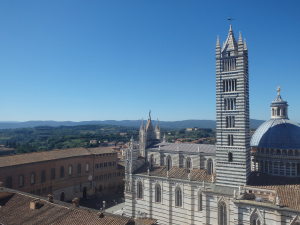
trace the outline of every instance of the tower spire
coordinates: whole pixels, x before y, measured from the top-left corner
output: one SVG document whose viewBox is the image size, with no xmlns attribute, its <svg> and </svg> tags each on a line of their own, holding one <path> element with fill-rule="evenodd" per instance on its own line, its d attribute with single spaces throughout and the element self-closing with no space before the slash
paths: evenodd
<svg viewBox="0 0 300 225">
<path fill-rule="evenodd" d="M 237 45 L 234 35 L 231 23 L 230 25 L 228 35 L 226 40 L 222 47 L 222 52 L 227 51 L 227 52 L 237 50 Z"/>
<path fill-rule="evenodd" d="M 216 43 L 216 47 L 220 47 L 220 43 L 219 34 L 217 37 Z"/>
<path fill-rule="evenodd" d="M 246 39 L 244 39 L 244 50 L 248 50 L 247 47 Z"/>
<path fill-rule="evenodd" d="M 241 43 L 243 43 L 242 33 L 240 31 L 239 33 L 239 37 L 238 41 L 239 45 Z"/>
<path fill-rule="evenodd" d="M 217 36 L 216 45 L 216 57 L 220 57 L 221 53 L 221 49 L 219 36 Z"/>
</svg>

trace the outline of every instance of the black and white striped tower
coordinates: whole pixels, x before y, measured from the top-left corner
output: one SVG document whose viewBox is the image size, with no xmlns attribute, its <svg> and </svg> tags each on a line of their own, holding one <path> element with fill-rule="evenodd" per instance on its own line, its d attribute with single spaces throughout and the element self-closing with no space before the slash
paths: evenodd
<svg viewBox="0 0 300 225">
<path fill-rule="evenodd" d="M 217 135 L 216 154 L 216 184 L 219 185 L 236 187 L 242 185 L 246 185 L 248 177 L 250 173 L 250 142 L 249 119 L 249 92 L 248 69 L 248 50 L 245 42 L 240 33 L 238 41 L 236 41 L 234 35 L 231 24 L 228 36 L 221 49 L 219 38 L 217 39 L 216 48 L 216 106 L 217 124 L 216 131 Z"/>
</svg>

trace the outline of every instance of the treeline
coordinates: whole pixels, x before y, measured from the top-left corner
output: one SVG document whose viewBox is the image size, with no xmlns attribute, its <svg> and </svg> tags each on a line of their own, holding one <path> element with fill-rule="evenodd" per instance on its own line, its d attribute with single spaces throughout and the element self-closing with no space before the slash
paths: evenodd
<svg viewBox="0 0 300 225">
<path fill-rule="evenodd" d="M 21 153 L 39 151 L 43 151 L 55 149 L 59 149 L 79 147 L 93 147 L 114 141 L 115 142 L 128 142 L 131 136 L 137 138 L 138 132 L 135 128 L 130 128 L 117 126 L 99 125 L 84 125 L 82 126 L 72 126 L 50 127 L 20 128 L 22 129 L 10 129 L 0 130 L 0 144 L 4 145 L 7 147 L 16 149 L 17 153 Z M 96 140 L 98 143 L 90 143 L 91 140 Z"/>
<path fill-rule="evenodd" d="M 98 146 L 116 143 L 125 143 L 129 141 L 132 136 L 138 141 L 138 128 L 108 125 L 82 125 L 80 126 L 72 126 L 50 127 L 47 126 L 31 128 L 7 129 L 0 130 L 0 145 L 4 145 L 6 147 L 16 149 L 16 153 L 21 153 L 41 151 L 45 151 L 55 149 L 61 149 L 79 147 L 96 147 Z M 171 130 L 163 129 L 161 132 L 162 138 L 165 134 L 168 142 L 174 142 L 178 140 L 182 142 L 189 142 L 198 141 L 198 143 L 207 143 L 214 144 L 215 131 L 211 129 L 198 129 L 200 128 L 190 131 L 183 129 L 178 130 L 173 129 Z"/>
<path fill-rule="evenodd" d="M 167 132 L 167 141 L 170 142 L 174 142 L 178 140 L 182 141 L 183 142 L 190 142 L 197 141 L 197 140 L 202 143 L 214 144 L 215 142 L 215 132 L 213 129 L 195 128 L 192 130 L 182 129 L 178 130 L 174 130 Z M 202 141 L 200 140 L 203 139 Z"/>
</svg>

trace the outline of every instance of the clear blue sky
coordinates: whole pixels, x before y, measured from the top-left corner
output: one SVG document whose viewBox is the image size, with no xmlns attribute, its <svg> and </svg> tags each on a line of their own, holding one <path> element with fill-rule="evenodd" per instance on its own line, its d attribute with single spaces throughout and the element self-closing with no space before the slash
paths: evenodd
<svg viewBox="0 0 300 225">
<path fill-rule="evenodd" d="M 269 103 L 275 98 L 277 85 L 282 86 L 282 97 L 289 102 L 290 119 L 300 121 L 300 6 L 300 0 L 281 1 L 269 0 L 244 1 L 156 0 L 80 0 L 18 0 L 0 0 L 0 73 L 1 77 L 0 94 L 1 104 L 0 121 L 53 120 L 71 120 L 75 121 L 116 119 L 117 120 L 146 118 L 150 108 L 153 116 L 164 120 L 203 119 L 215 119 L 215 42 L 218 34 L 223 42 L 229 29 L 227 17 L 234 17 L 233 28 L 237 36 L 240 30 L 247 41 L 249 52 L 250 76 L 250 96 L 251 118 L 260 119 L 269 119 Z"/>
</svg>

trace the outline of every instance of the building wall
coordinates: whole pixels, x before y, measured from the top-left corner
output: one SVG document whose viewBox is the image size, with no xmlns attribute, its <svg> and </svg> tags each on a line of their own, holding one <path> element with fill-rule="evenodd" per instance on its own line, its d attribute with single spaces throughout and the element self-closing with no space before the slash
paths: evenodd
<svg viewBox="0 0 300 225">
<path fill-rule="evenodd" d="M 60 199 L 63 192 L 65 196 L 63 200 L 70 200 L 75 197 L 83 197 L 85 191 L 87 196 L 96 194 L 100 195 L 112 193 L 116 192 L 118 188 L 122 188 L 123 185 L 124 169 L 119 169 L 118 164 L 117 153 L 114 152 L 101 154 L 67 158 L 48 161 L 42 161 L 35 163 L 14 165 L 14 166 L 0 167 L 0 180 L 7 187 L 30 193 L 44 196 L 53 193 L 56 199 Z M 35 173 L 35 183 L 31 183 L 31 173 Z M 51 170 L 55 170 L 55 177 L 51 179 Z M 20 176 L 24 176 L 24 184 L 21 185 L 20 180 Z M 45 171 L 45 180 L 42 182 L 42 171 Z M 64 168 L 64 175 L 61 177 L 61 168 Z M 9 177 L 11 177 L 11 185 L 7 182 Z M 72 171 L 69 171 L 69 167 L 72 167 Z M 79 165 L 81 165 L 81 171 L 80 173 Z M 100 164 L 102 165 L 100 169 Z"/>
<path fill-rule="evenodd" d="M 259 216 L 262 225 L 290 225 L 297 216 L 297 213 L 292 210 L 274 205 L 259 202 L 243 200 L 241 201 L 233 199 L 232 195 L 227 195 L 223 193 L 211 192 L 211 184 L 206 183 L 204 187 L 197 182 L 193 182 L 185 180 L 179 180 L 157 177 L 150 177 L 143 175 L 132 175 L 132 191 L 125 193 L 126 202 L 126 215 L 136 217 L 146 217 L 158 219 L 159 224 L 166 225 L 217 225 L 219 220 L 218 211 L 219 203 L 223 201 L 226 205 L 227 219 L 227 225 L 251 225 L 250 220 L 251 216 L 255 213 Z M 176 187 L 180 187 L 182 191 L 182 207 L 175 207 L 175 191 Z M 162 191 L 162 195 L 161 202 L 155 202 L 155 185 L 160 184 Z M 142 181 L 143 187 L 143 198 L 137 199 L 137 183 Z M 202 209 L 199 208 L 199 193 L 202 193 Z"/>
<path fill-rule="evenodd" d="M 166 165 L 167 161 L 167 157 L 170 156 L 172 160 L 172 166 L 180 167 L 181 168 L 186 167 L 186 164 L 187 158 L 191 158 L 192 168 L 195 169 L 207 169 L 207 162 L 210 158 L 212 161 L 215 169 L 215 155 L 206 154 L 200 153 L 202 154 L 190 154 L 182 152 L 178 152 L 174 151 L 174 153 L 161 151 L 149 151 L 147 152 L 148 156 L 147 158 L 150 163 L 151 157 L 153 157 L 154 165 Z"/>
</svg>

